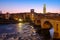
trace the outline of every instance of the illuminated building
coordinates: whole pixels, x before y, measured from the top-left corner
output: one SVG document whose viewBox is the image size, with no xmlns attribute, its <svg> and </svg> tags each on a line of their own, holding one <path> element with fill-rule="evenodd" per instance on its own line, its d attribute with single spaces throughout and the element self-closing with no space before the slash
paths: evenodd
<svg viewBox="0 0 60 40">
<path fill-rule="evenodd" d="M 43 8 L 43 12 L 45 15 L 46 11 L 46 4 L 44 4 Z"/>
</svg>

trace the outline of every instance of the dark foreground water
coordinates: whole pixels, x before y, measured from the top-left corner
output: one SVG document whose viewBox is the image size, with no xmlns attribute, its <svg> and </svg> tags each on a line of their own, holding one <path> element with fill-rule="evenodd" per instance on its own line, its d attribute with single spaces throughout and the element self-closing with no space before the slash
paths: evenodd
<svg viewBox="0 0 60 40">
<path fill-rule="evenodd" d="M 44 38 L 45 36 L 41 34 L 41 36 L 40 35 L 36 33 L 35 29 L 33 28 L 33 26 L 29 25 L 29 23 L 17 23 L 17 24 L 2 24 L 0 25 L 0 40 L 47 40 L 47 39 Z M 53 29 L 50 30 L 51 38 L 53 37 Z M 46 36 L 47 36 L 47 35 Z M 48 38 L 48 37 L 47 37 Z M 49 39 L 48 40 L 49 40 Z"/>
</svg>

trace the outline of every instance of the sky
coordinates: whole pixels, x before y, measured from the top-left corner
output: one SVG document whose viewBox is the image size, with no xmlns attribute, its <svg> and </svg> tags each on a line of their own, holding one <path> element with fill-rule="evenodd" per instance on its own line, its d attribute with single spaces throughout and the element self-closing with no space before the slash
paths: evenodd
<svg viewBox="0 0 60 40">
<path fill-rule="evenodd" d="M 30 12 L 30 9 L 34 9 L 35 11 L 35 12 L 39 13 L 43 13 L 43 5 L 46 4 L 46 11 L 49 12 L 56 13 L 60 13 L 60 0 L 0 0 L 0 11 L 2 11 L 4 13 L 8 12 L 11 13 L 15 13 L 26 12 Z"/>
</svg>

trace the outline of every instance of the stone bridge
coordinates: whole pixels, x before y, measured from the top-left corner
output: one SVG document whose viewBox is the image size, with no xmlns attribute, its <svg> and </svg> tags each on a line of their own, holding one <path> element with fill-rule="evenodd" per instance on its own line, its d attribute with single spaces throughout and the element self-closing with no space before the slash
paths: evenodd
<svg viewBox="0 0 60 40">
<path fill-rule="evenodd" d="M 50 19 L 46 18 L 42 18 L 41 20 L 40 18 L 40 23 L 38 23 L 38 20 L 35 20 L 35 22 L 37 25 L 40 24 L 42 29 L 49 29 L 53 28 L 54 30 L 54 38 L 60 38 L 60 21 L 58 20 Z"/>
</svg>

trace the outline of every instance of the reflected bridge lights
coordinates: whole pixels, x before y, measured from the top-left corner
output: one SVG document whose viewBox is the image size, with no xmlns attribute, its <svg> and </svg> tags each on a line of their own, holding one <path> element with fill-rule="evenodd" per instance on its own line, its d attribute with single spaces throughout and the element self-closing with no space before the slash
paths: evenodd
<svg viewBox="0 0 60 40">
<path fill-rule="evenodd" d="M 23 23 L 18 23 L 18 27 L 17 30 L 18 32 L 22 32 L 22 27 Z"/>
</svg>

